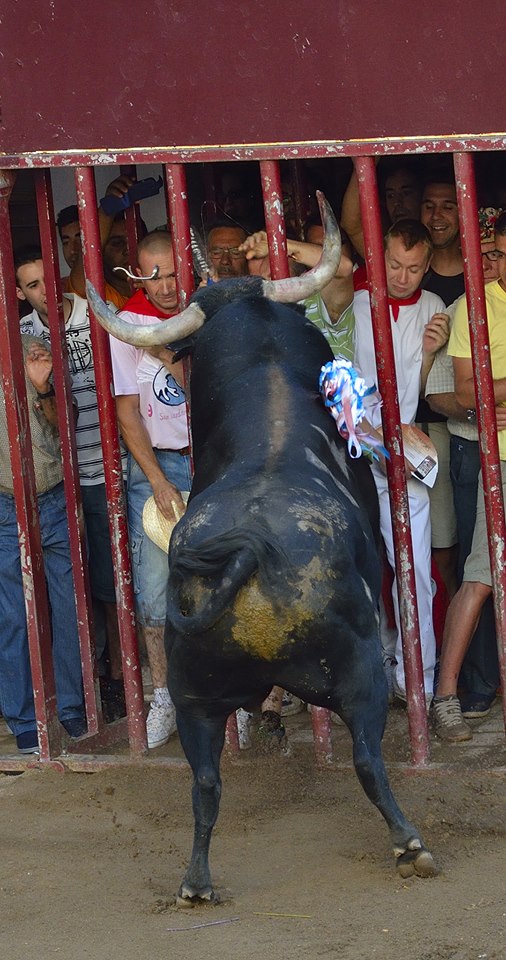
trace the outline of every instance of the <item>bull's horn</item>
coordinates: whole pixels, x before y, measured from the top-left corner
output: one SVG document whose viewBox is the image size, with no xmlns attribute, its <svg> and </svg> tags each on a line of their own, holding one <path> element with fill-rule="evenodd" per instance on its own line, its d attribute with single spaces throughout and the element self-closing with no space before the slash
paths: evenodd
<svg viewBox="0 0 506 960">
<path fill-rule="evenodd" d="M 324 232 L 324 239 L 321 257 L 316 266 L 299 277 L 276 280 L 263 280 L 264 297 L 279 302 L 292 303 L 305 299 L 326 286 L 335 276 L 341 257 L 341 239 L 339 227 L 330 206 L 321 192 L 316 191 Z"/>
<path fill-rule="evenodd" d="M 102 326 L 115 338 L 140 348 L 148 348 L 155 345 L 162 345 L 170 343 L 175 343 L 189 336 L 202 327 L 205 321 L 205 314 L 197 304 L 191 304 L 179 314 L 166 320 L 147 325 L 139 325 L 124 321 L 109 308 L 99 296 L 93 285 L 87 279 L 86 284 L 87 298 L 93 313 Z"/>
</svg>

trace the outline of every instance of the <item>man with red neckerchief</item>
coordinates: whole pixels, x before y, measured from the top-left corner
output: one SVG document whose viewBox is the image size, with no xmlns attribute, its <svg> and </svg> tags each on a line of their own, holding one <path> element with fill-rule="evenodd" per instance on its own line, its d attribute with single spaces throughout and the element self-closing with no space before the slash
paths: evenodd
<svg viewBox="0 0 506 960">
<path fill-rule="evenodd" d="M 404 219 L 396 222 L 385 235 L 385 266 L 401 423 L 414 424 L 419 398 L 436 353 L 448 340 L 448 322 L 443 301 L 437 295 L 421 289 L 421 283 L 431 261 L 432 241 L 426 228 L 417 219 Z M 420 630 L 425 691 L 428 705 L 432 699 L 436 650 L 432 616 L 430 501 L 427 486 L 408 476 L 408 493 Z M 367 285 L 362 283 L 362 289 L 356 289 L 354 299 L 355 329 L 355 362 L 364 379 L 377 383 L 377 375 L 371 310 Z M 393 598 L 397 632 L 388 649 L 384 646 L 384 659 L 386 670 L 393 671 L 394 690 L 401 699 L 405 699 L 405 680 L 399 624 L 397 586 L 394 579 Z M 373 473 L 379 496 L 381 530 L 389 563 L 395 571 L 393 539 L 387 479 L 378 466 L 374 464 Z M 370 410 L 369 419 L 374 427 L 381 426 L 381 411 Z"/>
<path fill-rule="evenodd" d="M 173 353 L 164 347 L 148 352 L 110 337 L 118 420 L 122 436 L 128 451 L 127 491 L 129 528 L 137 618 L 145 640 L 154 690 L 154 694 L 147 721 L 148 747 L 155 747 L 164 744 L 176 730 L 175 711 L 167 687 L 167 665 L 164 644 L 168 566 L 167 554 L 148 538 L 143 530 L 142 513 L 146 500 L 153 495 L 158 508 L 167 520 L 175 522 L 184 510 L 181 492 L 190 490 L 191 476 L 186 401 L 183 384 L 182 362 L 172 363 Z M 156 319 L 166 319 L 177 313 L 177 298 L 172 241 L 168 233 L 156 231 L 143 238 L 138 247 L 138 276 L 150 278 L 157 266 L 156 276 L 142 281 L 142 285 L 127 302 L 121 312 L 122 318 L 134 324 L 149 325 Z"/>
</svg>

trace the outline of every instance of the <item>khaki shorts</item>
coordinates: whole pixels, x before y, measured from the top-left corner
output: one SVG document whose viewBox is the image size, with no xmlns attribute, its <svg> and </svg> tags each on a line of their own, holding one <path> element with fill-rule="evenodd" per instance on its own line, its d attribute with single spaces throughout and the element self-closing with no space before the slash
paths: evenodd
<svg viewBox="0 0 506 960">
<path fill-rule="evenodd" d="M 450 436 L 445 422 L 428 423 L 428 434 L 437 451 L 438 457 L 438 474 L 433 488 L 429 489 L 430 503 L 431 527 L 432 531 L 431 542 L 433 548 L 448 548 L 458 543 L 457 523 L 454 506 L 452 485 L 450 477 Z"/>
<path fill-rule="evenodd" d="M 482 476 L 480 472 L 478 485 L 476 519 L 471 551 L 465 563 L 463 581 L 479 582 L 492 587 L 492 581 L 489 552 L 489 543 L 487 529 L 484 498 Z M 506 462 L 501 460 L 502 492 L 506 501 Z"/>
</svg>

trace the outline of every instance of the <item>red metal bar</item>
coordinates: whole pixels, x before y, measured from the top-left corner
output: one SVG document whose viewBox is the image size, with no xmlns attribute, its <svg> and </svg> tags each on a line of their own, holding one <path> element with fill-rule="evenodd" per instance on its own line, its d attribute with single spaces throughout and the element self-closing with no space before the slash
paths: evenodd
<svg viewBox="0 0 506 960">
<path fill-rule="evenodd" d="M 90 326 L 94 361 L 96 386 L 101 408 L 100 430 L 103 454 L 109 525 L 111 539 L 117 601 L 118 622 L 121 644 L 124 684 L 128 718 L 129 743 L 133 755 L 146 753 L 147 747 L 142 679 L 136 632 L 135 615 L 124 492 L 115 406 L 113 395 L 113 381 L 108 338 L 102 327 L 96 321 Z M 83 256 L 85 273 L 104 297 L 104 285 L 101 248 L 97 216 L 97 203 L 93 168 L 76 168 L 76 187 L 83 240 Z"/>
<path fill-rule="evenodd" d="M 86 711 L 89 734 L 95 734 L 98 730 L 98 716 L 101 712 L 101 701 L 96 696 L 96 669 L 93 620 L 90 614 L 90 588 L 83 527 L 80 518 L 82 514 L 78 464 L 75 443 L 75 427 L 72 400 L 72 388 L 69 370 L 60 278 L 56 268 L 58 260 L 56 234 L 51 186 L 50 171 L 35 171 L 36 193 L 39 227 L 44 263 L 44 273 L 53 364 L 53 371 L 57 401 L 58 422 L 62 451 L 63 471 L 71 553 L 73 564 L 73 575 Z"/>
<path fill-rule="evenodd" d="M 236 757 L 240 755 L 240 749 L 238 732 L 237 717 L 235 712 L 230 714 L 227 720 L 225 732 L 225 743 L 230 753 Z"/>
<path fill-rule="evenodd" d="M 281 279 L 289 276 L 289 269 L 286 242 L 286 232 L 282 202 L 282 191 L 280 169 L 277 161 L 264 160 L 260 162 L 260 173 L 262 188 L 265 222 L 269 248 L 270 273 L 272 279 Z"/>
<path fill-rule="evenodd" d="M 311 719 L 316 760 L 318 764 L 327 765 L 332 759 L 331 722 L 331 713 L 328 709 L 312 705 L 311 708 Z"/>
<path fill-rule="evenodd" d="M 167 188 L 168 215 L 173 239 L 175 267 L 179 306 L 180 310 L 184 309 L 194 289 L 193 267 L 191 250 L 190 225 L 185 165 L 179 164 L 166 164 L 165 169 Z"/>
<path fill-rule="evenodd" d="M 265 221 L 269 250 L 270 271 L 272 279 L 280 279 L 289 276 L 289 271 L 286 240 L 286 230 L 282 202 L 282 190 L 280 169 L 278 161 L 260 161 L 260 175 L 262 187 Z M 332 755 L 330 712 L 313 707 L 312 720 L 316 758 L 328 760 Z"/>
<path fill-rule="evenodd" d="M 374 159 L 370 156 L 355 160 L 359 188 L 361 215 L 364 232 L 368 276 L 371 286 L 371 305 L 379 390 L 383 399 L 382 415 L 385 444 L 390 454 L 387 470 L 396 560 L 396 570 L 406 682 L 409 730 L 413 765 L 427 764 L 429 753 L 429 744 L 420 638 L 408 501 L 392 338 L 386 281 L 383 239 Z"/>
<path fill-rule="evenodd" d="M 52 755 L 61 749 L 61 732 L 57 717 L 56 693 L 52 661 L 50 622 L 40 532 L 30 427 L 28 416 L 26 382 L 17 301 L 15 293 L 14 267 L 8 202 L 14 179 L 11 173 L 0 170 L 0 355 L 14 490 L 14 497 L 19 529 L 21 569 L 24 591 L 29 649 L 41 761 L 49 761 Z"/>
<path fill-rule="evenodd" d="M 166 164 L 165 169 L 167 211 L 173 239 L 174 258 L 179 309 L 182 310 L 186 307 L 190 297 L 194 290 L 194 279 L 191 246 L 190 225 L 186 173 L 184 166 L 180 164 Z M 191 427 L 190 379 L 191 369 L 191 361 L 189 357 L 183 359 L 184 388 L 187 401 L 186 406 L 188 430 L 190 445 L 191 472 L 193 477 L 193 451 Z"/>
<path fill-rule="evenodd" d="M 204 228 L 217 216 L 217 202 L 216 197 L 217 193 L 216 184 L 216 175 L 214 166 L 209 163 L 204 163 L 203 168 L 204 198 L 204 207 L 202 213 L 202 220 Z"/>
<path fill-rule="evenodd" d="M 327 140 L 315 142 L 293 141 L 282 143 L 237 143 L 203 146 L 183 146 L 147 148 L 120 148 L 113 151 L 106 147 L 78 150 L 31 151 L 5 155 L 1 158 L 2 168 L 29 168 L 55 166 L 65 167 L 83 165 L 108 166 L 112 162 L 119 164 L 205 163 L 231 161 L 311 159 L 322 158 L 407 155 L 412 154 L 444 154 L 461 151 L 504 151 L 506 147 L 506 137 L 502 133 L 470 136 L 412 137 L 387 137 L 374 140 Z"/>
<path fill-rule="evenodd" d="M 471 346 L 477 403 L 476 407 L 480 441 L 480 451 L 491 568 L 499 661 L 503 691 L 506 691 L 506 532 L 493 383 L 483 275 L 481 263 L 480 234 L 477 213 L 477 199 L 473 157 L 469 153 L 455 154 L 454 160 L 465 275 Z M 506 695 L 502 699 L 504 721 L 506 726 Z"/>
<path fill-rule="evenodd" d="M 308 199 L 307 186 L 305 174 L 301 161 L 295 160 L 290 160 L 289 165 L 295 211 L 295 218 L 297 226 L 298 240 L 304 240 L 304 227 L 307 217 Z"/>
<path fill-rule="evenodd" d="M 142 233 L 140 208 L 138 204 L 134 204 L 125 211 L 126 231 L 129 260 L 128 261 L 132 271 L 134 271 L 137 265 L 137 249 L 138 241 Z M 135 165 L 131 164 L 120 165 L 120 174 L 131 177 L 135 180 L 137 179 L 137 170 Z"/>
</svg>

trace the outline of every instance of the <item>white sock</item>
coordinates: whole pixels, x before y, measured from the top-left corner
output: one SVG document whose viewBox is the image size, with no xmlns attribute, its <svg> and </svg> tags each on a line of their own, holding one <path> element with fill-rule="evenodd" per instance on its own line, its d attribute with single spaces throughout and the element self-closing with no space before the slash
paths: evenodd
<svg viewBox="0 0 506 960">
<path fill-rule="evenodd" d="M 167 687 L 155 687 L 153 693 L 153 702 L 156 706 L 163 707 L 169 707 L 173 704 Z"/>
</svg>

